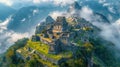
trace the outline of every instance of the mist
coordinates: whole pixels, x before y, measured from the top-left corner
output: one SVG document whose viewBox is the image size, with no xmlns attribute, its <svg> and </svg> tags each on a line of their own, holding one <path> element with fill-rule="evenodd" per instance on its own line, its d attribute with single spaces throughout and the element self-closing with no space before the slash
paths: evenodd
<svg viewBox="0 0 120 67">
<path fill-rule="evenodd" d="M 93 12 L 93 10 L 86 6 L 85 5 L 79 13 L 80 16 L 85 19 L 91 23 L 95 26 L 99 28 L 100 30 L 101 28 L 101 31 L 99 35 L 104 39 L 113 43 L 114 43 L 116 48 L 120 49 L 120 44 L 119 46 L 120 42 L 120 19 L 119 19 L 114 22 L 109 23 L 105 22 L 102 21 L 102 17 L 101 19 L 100 17 L 95 15 Z"/>
<path fill-rule="evenodd" d="M 11 17 L 7 18 L 4 22 L 0 23 L 0 54 L 4 53 L 8 48 L 14 44 L 14 42 L 16 42 L 18 40 L 26 37 L 26 38 L 31 36 L 33 34 L 31 33 L 30 35 L 30 32 L 20 33 L 15 32 L 12 30 L 8 30 L 7 27 L 8 24 L 11 19 Z"/>
</svg>

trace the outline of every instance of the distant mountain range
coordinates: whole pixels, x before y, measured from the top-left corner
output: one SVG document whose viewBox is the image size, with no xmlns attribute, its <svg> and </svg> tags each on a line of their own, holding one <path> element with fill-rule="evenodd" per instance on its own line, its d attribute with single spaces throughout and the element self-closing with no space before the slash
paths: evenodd
<svg viewBox="0 0 120 67">
<path fill-rule="evenodd" d="M 42 7 L 42 8 L 38 6 L 30 6 L 28 7 L 24 7 L 20 9 L 12 16 L 12 20 L 10 21 L 8 25 L 8 29 L 15 30 L 13 31 L 20 32 L 24 32 L 28 31 L 34 27 L 35 29 L 35 27 L 41 20 L 42 19 L 46 17 L 46 15 L 47 17 L 49 13 L 55 10 L 57 10 L 61 11 L 62 9 L 61 8 L 53 7 L 49 8 L 51 7 Z M 71 12 L 73 10 L 81 10 L 82 6 L 81 6 L 76 2 L 74 3 L 70 6 L 69 7 L 68 12 Z M 107 22 L 109 22 L 107 18 L 103 15 L 99 13 L 95 13 L 97 12 L 93 13 L 97 16 L 100 16 L 102 19 L 102 21 Z M 76 12 L 77 14 L 77 11 Z"/>
<path fill-rule="evenodd" d="M 13 30 L 17 32 L 22 32 L 31 31 L 29 30 L 34 28 L 32 27 L 35 27 L 39 22 L 40 24 L 40 21 L 46 17 L 46 15 L 47 17 L 49 13 L 55 10 L 61 10 L 59 11 L 63 10 L 61 8 L 59 9 L 56 7 L 44 7 L 34 6 L 30 6 L 28 7 L 24 7 L 20 9 L 12 16 L 12 20 L 10 21 L 8 25 L 8 29 Z"/>
<path fill-rule="evenodd" d="M 2 22 L 3 21 L 11 15 L 15 13 L 16 11 L 16 10 L 10 7 L 3 4 L 0 4 L 0 21 Z"/>
<path fill-rule="evenodd" d="M 79 16 L 80 11 L 82 10 L 82 6 L 80 6 L 78 2 L 75 2 L 69 7 L 68 12 L 72 12 L 75 11 L 75 14 Z M 96 17 L 100 16 L 98 17 L 102 19 L 97 19 L 98 21 L 103 22 L 110 23 L 110 22 L 106 16 L 104 16 L 104 14 L 94 11 L 93 10 L 93 15 Z M 81 15 L 81 17 L 82 17 L 82 16 Z"/>
<path fill-rule="evenodd" d="M 104 4 L 97 1 L 98 0 L 91 1 L 93 0 L 89 0 L 87 1 L 81 0 L 82 4 L 81 2 L 81 6 L 87 6 L 91 8 L 92 10 L 105 16 L 109 21 L 113 22 L 118 19 L 119 19 L 120 15 L 119 13 L 120 11 L 118 6 L 120 5 L 118 5 L 120 2 L 119 1 L 111 0 L 105 0 L 108 1 L 104 3 Z M 103 2 L 104 2 L 104 1 L 103 0 Z M 114 3 L 114 4 L 113 5 L 113 3 Z"/>
</svg>

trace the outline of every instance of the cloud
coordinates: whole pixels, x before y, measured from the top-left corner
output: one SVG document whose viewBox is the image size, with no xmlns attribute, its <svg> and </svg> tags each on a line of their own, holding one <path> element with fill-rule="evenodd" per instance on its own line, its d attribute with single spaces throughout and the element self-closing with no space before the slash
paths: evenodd
<svg viewBox="0 0 120 67">
<path fill-rule="evenodd" d="M 89 21 L 92 21 L 92 16 L 93 18 L 92 14 L 93 16 L 93 11 L 89 8 L 86 6 L 82 7 L 82 8 L 80 12 L 80 16 L 84 18 Z"/>
<path fill-rule="evenodd" d="M 106 0 L 99 0 L 98 2 L 103 4 L 104 2 L 105 4 Z"/>
<path fill-rule="evenodd" d="M 20 39 L 27 37 L 29 37 L 29 33 L 19 33 L 12 31 L 2 31 L 4 32 L 0 33 L 0 54 L 6 51 L 10 46 L 14 44 L 14 42 L 15 42 Z"/>
<path fill-rule="evenodd" d="M 13 2 L 14 1 L 8 0 L 0 0 L 0 3 L 7 4 L 5 5 L 12 6 Z"/>
<path fill-rule="evenodd" d="M 62 5 L 63 6 L 74 3 L 74 2 L 78 0 L 54 0 L 54 4 L 57 5 Z"/>
<path fill-rule="evenodd" d="M 3 22 L 0 23 L 0 33 L 4 32 L 2 31 L 5 30 L 7 29 L 7 26 L 9 22 L 11 19 L 11 17 L 8 18 Z"/>
<path fill-rule="evenodd" d="M 102 28 L 102 30 L 101 34 L 104 39 L 105 37 L 105 39 L 110 41 L 115 44 L 117 48 L 120 48 L 120 44 L 119 46 L 120 42 L 120 19 L 117 20 L 117 21 L 113 23 L 108 25 L 104 25 Z"/>
<path fill-rule="evenodd" d="M 115 14 L 116 12 L 117 11 L 113 8 L 117 8 L 115 7 L 120 5 L 117 5 L 120 3 L 117 1 L 103 0 L 99 0 L 98 2 L 104 6 L 102 7 L 107 7 L 107 8 L 110 12 Z M 115 4 L 114 5 L 114 3 L 115 3 Z"/>
<path fill-rule="evenodd" d="M 105 7 L 106 6 L 110 6 L 110 3 L 104 3 L 103 6 Z"/>
<path fill-rule="evenodd" d="M 66 14 L 66 12 L 60 11 L 54 11 L 49 14 L 54 20 L 59 16 L 65 16 Z"/>
<path fill-rule="evenodd" d="M 41 0 L 33 0 L 33 3 L 37 3 L 36 4 L 41 2 L 39 1 Z"/>
<path fill-rule="evenodd" d="M 38 12 L 39 14 L 39 9 L 35 9 L 34 11 L 33 9 L 33 15 L 37 14 Z"/>
<path fill-rule="evenodd" d="M 114 22 L 110 24 L 106 23 L 107 22 L 98 21 L 98 19 L 101 19 L 102 21 L 102 18 L 93 14 L 93 11 L 88 7 L 83 7 L 81 11 L 80 12 L 80 16 L 87 20 L 88 21 L 89 21 L 94 25 L 100 29 L 101 29 L 100 35 L 102 38 L 115 44 L 116 48 L 120 49 L 120 44 L 119 46 L 120 42 L 120 19 L 119 19 Z"/>
<path fill-rule="evenodd" d="M 110 12 L 115 14 L 116 12 L 113 7 L 109 6 L 108 9 Z"/>
<path fill-rule="evenodd" d="M 15 41 L 16 43 L 16 41 L 25 37 L 29 37 L 33 34 L 28 33 L 30 32 L 22 33 L 18 33 L 11 30 L 7 30 L 7 26 L 9 22 L 11 19 L 11 17 L 7 18 L 4 22 L 0 23 L 0 54 L 6 51 L 10 46 L 14 44 Z"/>
<path fill-rule="evenodd" d="M 28 4 L 37 4 L 50 3 L 56 5 L 65 6 L 69 4 L 71 4 L 75 1 L 78 1 L 76 0 L 0 0 L 0 3 L 7 4 L 5 5 L 12 6 L 14 4 L 21 4 L 22 7 L 22 5 L 27 3 Z"/>
<path fill-rule="evenodd" d="M 64 6 L 70 4 L 71 4 L 75 1 L 78 1 L 76 0 L 33 0 L 33 3 L 37 4 L 45 2 L 52 3 L 56 5 L 59 5 Z"/>
</svg>

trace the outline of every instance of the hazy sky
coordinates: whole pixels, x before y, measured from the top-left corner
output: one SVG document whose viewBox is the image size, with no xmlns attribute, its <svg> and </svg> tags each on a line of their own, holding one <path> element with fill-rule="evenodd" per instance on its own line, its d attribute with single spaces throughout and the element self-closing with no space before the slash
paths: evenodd
<svg viewBox="0 0 120 67">
<path fill-rule="evenodd" d="M 15 5 L 19 6 L 18 5 L 24 6 L 22 5 L 32 5 L 35 4 L 33 5 L 46 3 L 51 3 L 55 5 L 62 5 L 62 6 L 73 3 L 74 1 L 78 1 L 76 0 L 0 0 L 0 3 L 2 3 L 9 6 L 17 6 Z"/>
</svg>

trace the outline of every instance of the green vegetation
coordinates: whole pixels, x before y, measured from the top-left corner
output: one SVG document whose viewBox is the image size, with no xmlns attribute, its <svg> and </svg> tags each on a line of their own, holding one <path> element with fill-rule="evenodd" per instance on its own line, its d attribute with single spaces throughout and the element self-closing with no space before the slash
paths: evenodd
<svg viewBox="0 0 120 67">
<path fill-rule="evenodd" d="M 110 43 L 109 46 L 102 45 L 101 39 L 96 39 L 95 41 L 94 39 L 90 39 L 91 44 L 93 44 L 94 47 L 94 52 L 98 58 L 101 60 L 102 63 L 104 63 L 104 66 L 112 67 L 113 66 L 113 67 L 116 67 L 119 66 L 119 64 L 117 64 L 119 61 L 117 61 L 115 55 L 114 55 L 114 50 L 111 51 L 111 49 L 109 49 L 110 47 L 113 47 L 113 46 L 110 46 Z M 109 48 L 108 47 L 109 47 Z"/>
<path fill-rule="evenodd" d="M 72 53 L 70 52 L 64 52 L 57 55 L 53 54 L 49 54 L 48 52 L 49 50 L 49 46 L 48 45 L 41 42 L 36 42 L 28 41 L 28 42 L 27 46 L 33 49 L 35 49 L 35 50 L 49 58 L 52 58 L 56 60 L 59 60 L 64 57 L 64 58 L 68 58 L 72 57 Z M 65 55 L 65 53 L 66 53 L 66 54 Z"/>
<path fill-rule="evenodd" d="M 87 42 L 84 44 L 85 49 L 86 47 L 87 52 L 92 52 L 94 49 L 94 47 L 91 43 Z"/>
<path fill-rule="evenodd" d="M 87 67 L 87 65 L 83 58 L 78 58 L 80 59 L 71 59 L 67 60 L 67 62 L 61 64 L 60 67 Z"/>
<path fill-rule="evenodd" d="M 25 46 L 28 40 L 27 38 L 22 38 L 24 39 L 21 39 L 16 42 L 15 43 L 14 45 L 9 48 L 5 54 L 5 55 L 2 59 L 2 64 L 1 62 L 0 66 L 6 67 L 6 65 L 10 67 L 16 67 L 17 64 L 19 67 L 19 63 L 23 62 L 22 59 L 17 58 L 16 54 L 16 50 Z M 16 63 L 16 61 L 17 61 L 17 62 Z"/>
<path fill-rule="evenodd" d="M 5 67 L 7 66 L 12 67 L 42 67 L 46 66 L 50 67 L 91 67 L 89 66 L 87 65 L 91 65 L 90 64 L 94 66 L 91 66 L 92 67 L 101 67 L 105 66 L 112 67 L 116 67 L 116 65 L 120 66 L 119 62 L 117 61 L 113 53 L 115 52 L 109 49 L 110 47 L 111 49 L 111 43 L 108 42 L 98 36 L 98 38 L 96 36 L 95 38 L 90 35 L 94 35 L 97 36 L 96 34 L 90 34 L 93 33 L 89 31 L 94 30 L 91 26 L 93 26 L 88 24 L 89 25 L 85 25 L 85 23 L 82 24 L 83 20 L 84 22 L 86 21 L 82 19 L 80 22 L 81 23 L 80 25 L 78 21 L 77 23 L 74 18 L 68 18 L 67 21 L 70 26 L 68 27 L 67 32 L 68 34 L 70 31 L 70 36 L 64 35 L 64 37 L 60 36 L 56 34 L 50 35 L 53 33 L 49 31 L 48 30 L 45 26 L 43 27 L 39 27 L 39 29 L 35 32 L 38 32 L 34 35 L 33 35 L 31 39 L 26 39 L 26 38 L 19 40 L 11 47 L 8 50 L 2 60 L 1 58 L 0 61 L 2 61 L 2 65 L 1 63 L 0 66 Z M 53 50 L 55 49 L 57 53 L 57 49 L 58 49 L 58 53 L 54 54 L 50 53 L 49 50 L 51 46 L 51 45 L 54 46 L 53 49 Z M 63 41 L 67 41 L 67 39 L 69 39 L 68 42 L 72 44 L 64 44 Z M 51 44 L 45 44 L 45 42 L 52 43 L 50 42 L 52 42 L 55 41 L 55 44 L 53 45 Z M 63 31 L 62 34 L 66 33 L 66 31 Z M 59 52 L 59 47 L 60 49 L 61 52 Z M 40 42 L 43 40 L 44 42 Z M 108 47 L 108 43 L 109 44 L 109 48 Z M 103 45 L 106 44 L 107 46 Z M 67 28 L 67 27 L 68 26 L 64 27 Z M 102 43 L 105 42 L 107 43 Z M 58 63 L 59 62 L 61 63 Z"/>
<path fill-rule="evenodd" d="M 49 48 L 49 46 L 48 45 L 41 42 L 33 42 L 29 40 L 27 44 L 27 46 L 32 48 L 40 52 L 40 53 L 47 54 L 48 54 Z"/>
<path fill-rule="evenodd" d="M 101 67 L 105 66 L 102 60 L 101 61 L 98 57 L 94 56 L 93 57 L 93 63 L 96 65 L 94 66 Z"/>
<path fill-rule="evenodd" d="M 77 46 L 83 47 L 83 41 L 82 43 L 79 39 L 77 42 Z"/>
<path fill-rule="evenodd" d="M 87 27 L 83 27 L 82 30 L 87 31 L 91 30 L 93 28 Z"/>
</svg>

